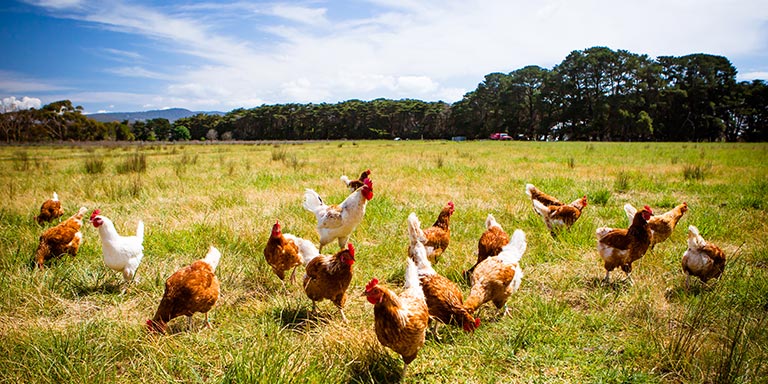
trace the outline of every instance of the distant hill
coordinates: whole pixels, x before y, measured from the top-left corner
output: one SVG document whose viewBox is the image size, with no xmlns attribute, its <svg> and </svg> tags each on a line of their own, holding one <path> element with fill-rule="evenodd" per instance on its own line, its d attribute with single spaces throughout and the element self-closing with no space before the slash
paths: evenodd
<svg viewBox="0 0 768 384">
<path fill-rule="evenodd" d="M 157 118 L 164 118 L 172 122 L 178 119 L 195 115 L 202 113 L 207 114 L 224 115 L 224 112 L 214 111 L 208 112 L 192 111 L 182 108 L 170 108 L 170 109 L 143 111 L 144 112 L 118 112 L 100 113 L 88 114 L 87 117 L 101 122 L 109 122 L 116 121 L 121 122 L 125 120 L 132 122 L 143 120 L 149 120 Z"/>
</svg>

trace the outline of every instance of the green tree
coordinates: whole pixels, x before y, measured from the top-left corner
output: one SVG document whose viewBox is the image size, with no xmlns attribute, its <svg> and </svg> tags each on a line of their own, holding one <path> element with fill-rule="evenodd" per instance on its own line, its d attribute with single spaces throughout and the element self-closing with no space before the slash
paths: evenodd
<svg viewBox="0 0 768 384">
<path fill-rule="evenodd" d="M 726 57 L 704 54 L 693 54 L 680 57 L 665 56 L 658 59 L 662 67 L 662 77 L 667 85 L 662 91 L 662 107 L 654 120 L 662 124 L 665 138 L 675 140 L 714 141 L 724 139 L 726 127 L 731 123 L 731 114 L 736 102 L 733 93 L 736 88 L 736 70 Z"/>
<path fill-rule="evenodd" d="M 190 140 L 191 137 L 189 129 L 183 125 L 174 125 L 171 132 L 171 141 L 182 141 Z"/>
</svg>

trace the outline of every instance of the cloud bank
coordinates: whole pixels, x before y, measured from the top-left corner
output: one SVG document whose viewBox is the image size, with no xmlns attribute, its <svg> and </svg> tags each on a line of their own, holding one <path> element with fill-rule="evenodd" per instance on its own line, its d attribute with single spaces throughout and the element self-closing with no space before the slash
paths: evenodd
<svg viewBox="0 0 768 384">
<path fill-rule="evenodd" d="M 3 100 L 0 105 L 0 113 L 14 112 L 22 110 L 33 109 L 31 108 L 39 109 L 41 106 L 41 100 L 37 98 L 32 98 L 24 96 L 19 100 L 12 96 L 1 99 Z"/>
<path fill-rule="evenodd" d="M 570 51 L 596 46 L 606 46 L 652 56 L 679 55 L 700 52 L 723 55 L 732 59 L 768 49 L 768 2 L 747 0 L 726 1 L 714 0 L 668 2 L 659 0 L 618 2 L 603 0 L 570 1 L 550 0 L 535 2 L 517 0 L 455 1 L 371 0 L 355 5 L 330 1 L 253 3 L 237 2 L 163 6 L 127 1 L 48 0 L 31 3 L 51 12 L 53 16 L 86 22 L 90 27 L 119 32 L 147 40 L 156 49 L 181 58 L 171 64 L 155 64 L 149 56 L 124 47 L 103 47 L 103 51 L 115 56 L 115 66 L 103 70 L 110 75 L 154 82 L 154 90 L 126 95 L 127 100 L 99 100 L 106 104 L 141 98 L 151 107 L 183 106 L 192 109 L 228 109 L 271 103 L 302 102 L 336 102 L 349 99 L 398 98 L 408 97 L 455 102 L 491 72 L 508 72 L 530 64 L 550 68 L 564 59 Z M 104 92 L 82 91 L 76 94 L 104 97 Z M 750 69 L 753 73 L 768 72 L 768 66 Z M 88 103 L 96 100 L 72 100 L 77 103 Z"/>
</svg>

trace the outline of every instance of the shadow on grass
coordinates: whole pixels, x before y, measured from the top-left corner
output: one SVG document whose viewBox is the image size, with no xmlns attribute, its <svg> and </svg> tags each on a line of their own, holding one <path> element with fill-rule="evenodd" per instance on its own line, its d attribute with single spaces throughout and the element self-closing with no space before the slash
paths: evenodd
<svg viewBox="0 0 768 384">
<path fill-rule="evenodd" d="M 368 350 L 366 354 L 360 356 L 354 361 L 348 365 L 349 375 L 348 383 L 397 383 L 403 381 L 403 363 L 400 358 L 388 353 L 383 353 L 377 350 Z M 414 381 L 422 381 L 415 379 L 419 376 L 415 374 Z"/>
<path fill-rule="evenodd" d="M 431 318 L 426 333 L 426 340 L 437 344 L 446 345 L 454 345 L 457 341 L 457 337 L 466 331 L 461 330 L 461 327 L 455 324 L 444 324 L 438 320 Z M 437 325 L 437 334 L 433 331 L 435 322 Z"/>
<path fill-rule="evenodd" d="M 131 285 L 123 285 L 121 282 L 112 280 L 114 281 L 105 281 L 100 284 L 94 285 L 89 285 L 85 284 L 74 286 L 73 287 L 77 296 L 86 296 L 94 294 L 117 294 L 122 293 L 124 288 L 128 291 L 131 289 Z"/>
<path fill-rule="evenodd" d="M 627 292 L 632 286 L 631 282 L 627 279 L 619 279 L 613 278 L 606 284 L 602 278 L 593 277 L 587 280 L 586 279 L 585 287 L 589 288 L 610 290 L 616 292 L 616 293 Z"/>
<path fill-rule="evenodd" d="M 686 297 L 693 296 L 698 296 L 703 294 L 711 290 L 714 284 L 700 284 L 697 282 L 691 284 L 690 288 L 686 288 L 684 284 L 678 285 L 667 289 L 664 294 L 667 301 L 672 302 L 678 302 Z"/>
<path fill-rule="evenodd" d="M 339 312 L 330 313 L 318 310 L 316 313 L 312 313 L 307 307 L 298 307 L 296 308 L 277 308 L 273 310 L 272 317 L 280 324 L 281 328 L 298 332 L 304 332 L 321 324 L 327 324 L 334 321 L 342 321 Z"/>
</svg>

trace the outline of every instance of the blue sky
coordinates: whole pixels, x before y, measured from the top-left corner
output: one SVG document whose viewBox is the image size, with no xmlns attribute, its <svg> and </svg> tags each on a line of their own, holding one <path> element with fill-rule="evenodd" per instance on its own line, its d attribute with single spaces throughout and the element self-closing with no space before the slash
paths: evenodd
<svg viewBox="0 0 768 384">
<path fill-rule="evenodd" d="M 400 98 L 455 102 L 492 72 L 509 72 L 532 64 L 551 69 L 573 51 L 601 45 L 654 57 L 704 52 L 728 57 L 739 72 L 738 80 L 768 79 L 768 0 L 624 0 L 361 0 L 253 1 L 45 0 L 7 1 L 0 2 L 0 99 L 34 107 L 67 98 L 87 112 L 134 111 L 180 107 L 198 111 L 223 111 L 279 103 L 337 102 L 351 99 Z"/>
</svg>

